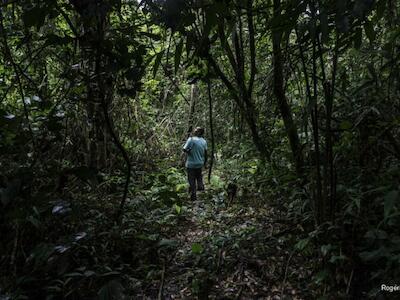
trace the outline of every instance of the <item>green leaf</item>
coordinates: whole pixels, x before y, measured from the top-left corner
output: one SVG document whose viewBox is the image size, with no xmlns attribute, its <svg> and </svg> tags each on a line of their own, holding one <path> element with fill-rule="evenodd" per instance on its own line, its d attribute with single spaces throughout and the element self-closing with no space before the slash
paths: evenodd
<svg viewBox="0 0 400 300">
<path fill-rule="evenodd" d="M 301 251 L 305 249 L 308 245 L 310 241 L 310 239 L 306 238 L 307 239 L 302 239 L 298 242 L 296 243 L 295 248 Z"/>
<path fill-rule="evenodd" d="M 158 244 L 159 247 L 170 247 L 175 248 L 177 246 L 178 242 L 176 240 L 168 239 L 162 239 Z"/>
<path fill-rule="evenodd" d="M 148 234 L 150 235 L 143 234 L 139 234 L 141 235 L 137 235 L 136 238 L 142 240 L 152 241 L 156 241 L 159 237 L 159 235 L 157 234 Z"/>
<path fill-rule="evenodd" d="M 330 258 L 329 262 L 334 264 L 335 263 L 338 261 L 341 261 L 349 259 L 344 255 L 337 255 L 339 256 L 334 255 Z"/>
<path fill-rule="evenodd" d="M 202 245 L 199 243 L 193 243 L 191 247 L 193 253 L 196 254 L 200 254 L 202 253 L 204 249 Z"/>
<path fill-rule="evenodd" d="M 340 129 L 344 130 L 348 130 L 352 128 L 353 126 L 351 122 L 344 120 L 346 121 L 342 121 L 340 124 Z"/>
<path fill-rule="evenodd" d="M 393 190 L 395 191 L 391 191 L 385 195 L 384 200 L 384 216 L 385 220 L 388 218 L 392 211 L 395 205 L 396 201 L 398 201 L 399 197 L 399 191 L 397 190 Z"/>
<path fill-rule="evenodd" d="M 85 271 L 83 275 L 86 277 L 90 277 L 96 275 L 96 272 L 89 270 L 87 271 Z"/>
<path fill-rule="evenodd" d="M 323 256 L 325 256 L 330 252 L 333 247 L 331 244 L 326 244 L 328 245 L 322 245 L 321 248 L 321 252 Z"/>
<path fill-rule="evenodd" d="M 101 274 L 101 277 L 111 277 L 120 276 L 121 274 L 120 272 L 116 271 L 111 271 L 109 272 L 108 272 Z"/>
<path fill-rule="evenodd" d="M 71 273 L 67 273 L 62 276 L 66 277 L 81 277 L 85 276 L 81 273 L 77 272 L 69 272 Z"/>
<path fill-rule="evenodd" d="M 173 206 L 173 207 L 178 215 L 181 213 L 182 207 L 178 205 L 175 203 Z"/>
<path fill-rule="evenodd" d="M 321 271 L 315 275 L 314 279 L 315 283 L 320 284 L 326 279 L 329 277 L 329 271 L 326 269 L 325 269 Z"/>
<path fill-rule="evenodd" d="M 175 190 L 178 194 L 179 193 L 183 192 L 187 190 L 187 184 L 185 183 L 180 183 L 176 185 Z"/>
<path fill-rule="evenodd" d="M 183 40 L 180 40 L 180 41 L 176 47 L 175 54 L 175 72 L 176 74 L 179 67 L 181 59 L 183 46 Z"/>
<path fill-rule="evenodd" d="M 160 35 L 149 32 L 141 32 L 141 34 L 152 39 L 157 41 L 161 40 L 161 36 Z"/>
<path fill-rule="evenodd" d="M 156 75 L 161 62 L 162 56 L 163 58 L 164 50 L 162 50 L 162 51 L 158 53 L 155 57 L 155 60 L 153 68 L 153 79 Z"/>
</svg>

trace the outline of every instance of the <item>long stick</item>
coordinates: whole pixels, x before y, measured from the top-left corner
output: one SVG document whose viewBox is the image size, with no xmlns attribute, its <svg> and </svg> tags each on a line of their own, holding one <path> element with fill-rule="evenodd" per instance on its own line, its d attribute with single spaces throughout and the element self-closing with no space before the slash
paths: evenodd
<svg viewBox="0 0 400 300">
<path fill-rule="evenodd" d="M 295 251 L 296 250 L 292 251 L 287 261 L 284 274 L 284 277 L 281 289 L 281 297 L 279 298 L 283 299 L 284 292 L 285 288 L 289 266 L 290 261 L 292 258 L 295 252 Z"/>
<path fill-rule="evenodd" d="M 207 81 L 207 86 L 209 105 L 209 120 L 210 124 L 211 140 L 211 156 L 209 168 L 208 173 L 208 183 L 210 183 L 212 170 L 213 165 L 214 161 L 214 156 L 215 144 L 213 126 L 213 118 L 212 105 L 211 86 L 210 78 L 208 78 Z"/>
<path fill-rule="evenodd" d="M 191 85 L 190 102 L 189 112 L 188 125 L 188 133 L 192 131 L 194 115 L 196 102 L 196 88 L 195 84 L 193 84 Z"/>
</svg>

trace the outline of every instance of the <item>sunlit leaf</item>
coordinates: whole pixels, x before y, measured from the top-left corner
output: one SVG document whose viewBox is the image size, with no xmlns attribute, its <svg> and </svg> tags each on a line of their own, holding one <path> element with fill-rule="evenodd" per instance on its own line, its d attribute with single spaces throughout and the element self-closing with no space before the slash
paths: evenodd
<svg viewBox="0 0 400 300">
<path fill-rule="evenodd" d="M 178 215 L 181 213 L 182 207 L 176 204 L 174 204 L 173 207 Z"/>
<path fill-rule="evenodd" d="M 199 243 L 193 243 L 191 247 L 193 253 L 196 254 L 200 254 L 202 253 L 204 249 L 202 245 Z"/>
</svg>

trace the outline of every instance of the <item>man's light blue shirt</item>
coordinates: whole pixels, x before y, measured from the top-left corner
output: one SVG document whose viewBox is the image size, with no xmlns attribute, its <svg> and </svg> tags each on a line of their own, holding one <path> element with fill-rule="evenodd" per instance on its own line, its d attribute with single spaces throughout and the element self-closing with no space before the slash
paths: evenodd
<svg viewBox="0 0 400 300">
<path fill-rule="evenodd" d="M 207 149 L 207 143 L 205 139 L 201 137 L 195 137 L 190 137 L 186 142 L 183 148 L 185 151 L 186 149 L 188 154 L 187 156 L 186 165 L 185 163 L 186 168 L 202 168 L 204 164 L 205 160 L 205 152 Z"/>
</svg>

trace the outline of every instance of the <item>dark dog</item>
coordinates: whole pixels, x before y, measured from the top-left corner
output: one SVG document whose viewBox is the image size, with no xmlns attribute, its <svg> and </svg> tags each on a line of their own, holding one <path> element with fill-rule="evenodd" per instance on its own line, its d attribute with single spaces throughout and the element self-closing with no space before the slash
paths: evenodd
<svg viewBox="0 0 400 300">
<path fill-rule="evenodd" d="M 227 199 L 228 199 L 227 203 L 228 205 L 232 203 L 236 197 L 237 195 L 238 187 L 235 183 L 231 182 L 227 185 L 226 191 L 227 193 Z"/>
</svg>

